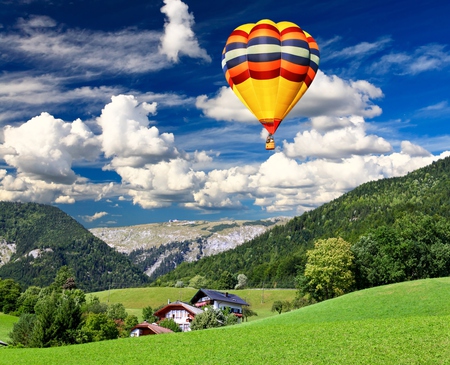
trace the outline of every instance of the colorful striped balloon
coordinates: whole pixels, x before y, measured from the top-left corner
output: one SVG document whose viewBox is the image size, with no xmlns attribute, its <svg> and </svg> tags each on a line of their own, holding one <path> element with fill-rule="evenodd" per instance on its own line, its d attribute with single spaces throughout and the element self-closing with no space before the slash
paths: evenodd
<svg viewBox="0 0 450 365">
<path fill-rule="evenodd" d="M 281 122 L 307 90 L 314 78 L 318 69 L 320 55 L 317 43 L 309 34 L 293 23 L 284 21 L 276 23 L 270 20 L 265 19 L 253 24 L 245 24 L 235 29 L 228 38 L 222 54 L 222 67 L 227 81 L 232 89 L 239 98 L 264 126 L 270 134 L 274 133 Z"/>
</svg>

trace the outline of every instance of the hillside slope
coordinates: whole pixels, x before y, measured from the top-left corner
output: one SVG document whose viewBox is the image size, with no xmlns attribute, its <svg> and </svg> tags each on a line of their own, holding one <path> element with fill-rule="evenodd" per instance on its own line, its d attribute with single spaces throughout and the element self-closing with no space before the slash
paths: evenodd
<svg viewBox="0 0 450 365">
<path fill-rule="evenodd" d="M 174 221 L 125 227 L 97 228 L 89 230 L 95 235 L 120 252 L 128 254 L 133 262 L 137 265 L 151 278 L 155 278 L 172 270 L 182 262 L 192 262 L 204 257 L 211 256 L 234 248 L 267 231 L 270 227 L 286 223 L 289 218 L 275 218 L 264 220 L 255 221 L 227 220 L 218 222 L 198 221 Z"/>
<path fill-rule="evenodd" d="M 43 349 L 21 349 L 1 350 L 0 364 L 26 363 L 41 364 L 59 364 L 63 358 L 66 365 L 85 363 L 88 357 L 90 364 L 149 364 L 149 355 L 144 355 L 151 349 L 151 362 L 159 364 L 271 364 L 405 364 L 447 364 L 450 357 L 450 278 L 416 281 L 374 288 L 354 293 L 297 310 L 268 318 L 225 328 L 99 342 L 82 345 Z"/>
<path fill-rule="evenodd" d="M 77 285 L 87 291 L 96 291 L 113 287 L 126 287 L 143 285 L 148 278 L 124 255 L 117 252 L 92 234 L 75 220 L 59 209 L 51 206 L 32 203 L 18 203 L 0 202 L 0 245 L 7 254 L 3 256 L 0 268 L 0 277 L 13 279 L 25 287 L 32 285 L 46 286 L 52 283 L 60 267 L 66 265 L 73 269 Z"/>
<path fill-rule="evenodd" d="M 168 274 L 160 278 L 160 282 L 187 281 L 194 276 L 200 274 L 214 281 L 218 281 L 223 270 L 234 274 L 243 273 L 249 278 L 249 285 L 256 287 L 294 287 L 294 276 L 304 267 L 306 258 L 305 254 L 317 238 L 341 237 L 353 244 L 363 235 L 374 229 L 384 226 L 388 227 L 405 218 L 413 222 L 420 216 L 434 217 L 448 223 L 450 219 L 450 156 L 421 169 L 412 172 L 402 177 L 385 179 L 366 183 L 330 202 L 291 220 L 284 225 L 275 227 L 250 241 L 231 250 L 212 257 L 207 257 L 193 263 L 184 263 Z M 448 239 L 442 243 L 450 245 Z"/>
</svg>

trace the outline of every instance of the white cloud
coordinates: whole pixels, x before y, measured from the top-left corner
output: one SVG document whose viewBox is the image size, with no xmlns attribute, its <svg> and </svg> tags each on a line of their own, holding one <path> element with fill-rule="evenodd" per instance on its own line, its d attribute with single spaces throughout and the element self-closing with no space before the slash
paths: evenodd
<svg viewBox="0 0 450 365">
<path fill-rule="evenodd" d="M 450 63 L 450 52 L 446 50 L 446 46 L 438 44 L 430 44 L 428 45 L 419 47 L 411 53 L 402 52 L 392 53 L 384 55 L 380 58 L 380 61 L 375 63 L 371 66 L 370 71 L 379 74 L 396 73 L 402 75 L 413 75 L 432 70 L 439 70 L 447 67 Z"/>
<path fill-rule="evenodd" d="M 254 123 L 256 118 L 244 105 L 233 92 L 230 87 L 221 87 L 215 97 L 210 99 L 205 95 L 198 96 L 196 102 L 196 107 L 202 110 L 205 116 L 217 120 L 243 122 Z"/>
<path fill-rule="evenodd" d="M 108 213 L 103 211 L 101 212 L 96 212 L 94 215 L 90 216 L 86 215 L 81 217 L 84 221 L 89 222 L 93 222 L 93 221 L 101 218 L 107 215 L 108 215 Z"/>
<path fill-rule="evenodd" d="M 422 147 L 418 145 L 414 144 L 409 141 L 402 141 L 401 144 L 401 152 L 406 154 L 412 157 L 427 157 L 431 156 L 431 153 Z"/>
<path fill-rule="evenodd" d="M 175 157 L 179 154 L 177 150 L 174 146 L 174 136 L 170 133 L 164 133 L 160 134 L 158 129 L 153 126 L 148 128 L 149 121 L 147 115 L 156 113 L 157 104 L 139 103 L 135 97 L 130 95 L 121 95 L 117 96 L 113 96 L 110 103 L 106 105 L 97 121 L 102 129 L 102 148 L 107 158 L 112 158 L 110 168 L 113 169 L 123 166 L 141 167 L 147 163 L 154 163 L 158 161 Z"/>
<path fill-rule="evenodd" d="M 392 149 L 391 145 L 384 139 L 375 135 L 367 135 L 365 131 L 364 118 L 354 116 L 349 118 L 341 118 L 347 120 L 346 125 L 342 128 L 330 131 L 323 134 L 314 129 L 297 134 L 293 143 L 283 142 L 284 153 L 291 158 L 299 158 L 303 159 L 310 158 L 323 158 L 332 159 L 349 157 L 353 155 L 363 155 L 389 153 Z"/>
<path fill-rule="evenodd" d="M 354 46 L 346 47 L 338 51 L 328 52 L 323 52 L 326 58 L 330 59 L 333 58 L 363 58 L 373 54 L 381 51 L 385 49 L 388 44 L 392 42 L 392 38 L 382 38 L 375 42 L 362 42 Z"/>
<path fill-rule="evenodd" d="M 161 38 L 160 53 L 166 55 L 168 59 L 174 62 L 178 62 L 180 55 L 185 55 L 194 58 L 200 58 L 208 62 L 211 62 L 211 58 L 204 49 L 200 47 L 192 28 L 194 24 L 194 17 L 188 10 L 188 6 L 180 0 L 164 0 L 164 5 L 160 11 L 166 15 L 166 21 L 164 26 L 165 30 L 164 34 Z"/>
<path fill-rule="evenodd" d="M 72 168 L 73 160 L 91 160 L 97 158 L 99 151 L 99 144 L 97 139 L 89 129 L 81 120 L 77 120 L 72 123 L 67 123 L 46 113 L 36 116 L 18 127 L 7 126 L 3 129 L 4 137 L 4 142 L 1 146 L 3 150 L 3 158 L 9 165 L 17 169 L 19 175 L 28 177 L 32 180 L 41 180 L 67 184 L 73 183 L 77 178 Z M 5 150 L 10 151 L 5 154 Z"/>
</svg>

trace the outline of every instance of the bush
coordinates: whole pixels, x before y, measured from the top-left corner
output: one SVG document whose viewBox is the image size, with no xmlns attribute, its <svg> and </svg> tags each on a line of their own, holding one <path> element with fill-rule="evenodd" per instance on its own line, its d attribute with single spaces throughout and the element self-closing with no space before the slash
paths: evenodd
<svg viewBox="0 0 450 365">
<path fill-rule="evenodd" d="M 163 320 L 158 324 L 162 327 L 167 328 L 173 331 L 174 332 L 181 332 L 181 330 L 178 324 L 172 319 L 167 319 L 167 318 Z"/>
</svg>

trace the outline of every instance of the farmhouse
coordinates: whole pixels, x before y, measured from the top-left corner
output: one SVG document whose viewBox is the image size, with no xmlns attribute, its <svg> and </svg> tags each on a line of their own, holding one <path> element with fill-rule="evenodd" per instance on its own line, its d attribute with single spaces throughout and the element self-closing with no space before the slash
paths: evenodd
<svg viewBox="0 0 450 365">
<path fill-rule="evenodd" d="M 215 308 L 224 310 L 228 309 L 232 313 L 236 315 L 237 317 L 242 318 L 243 306 L 248 306 L 250 305 L 238 296 L 227 292 L 224 293 L 212 290 L 206 289 L 200 289 L 194 296 L 191 300 L 192 304 L 197 307 L 200 308 L 204 306 L 211 305 Z"/>
<path fill-rule="evenodd" d="M 173 331 L 169 329 L 159 326 L 158 325 L 153 323 L 153 324 L 149 323 L 145 320 L 144 322 L 137 325 L 132 328 L 130 335 L 130 337 L 138 337 L 148 335 L 150 335 L 168 333 L 172 333 Z"/>
<path fill-rule="evenodd" d="M 168 304 L 154 313 L 160 320 L 167 319 L 173 319 L 178 325 L 183 332 L 190 331 L 190 324 L 197 314 L 202 313 L 203 310 L 188 304 L 180 301 L 176 301 Z"/>
</svg>

